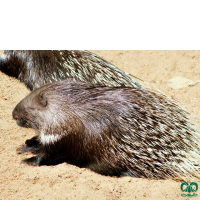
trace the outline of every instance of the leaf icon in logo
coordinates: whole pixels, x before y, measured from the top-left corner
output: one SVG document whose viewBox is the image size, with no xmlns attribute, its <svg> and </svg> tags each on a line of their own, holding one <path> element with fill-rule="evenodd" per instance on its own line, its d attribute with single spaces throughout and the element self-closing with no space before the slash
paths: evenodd
<svg viewBox="0 0 200 200">
<path fill-rule="evenodd" d="M 190 185 L 190 188 L 191 192 L 196 192 L 198 189 L 198 184 L 196 182 L 192 182 Z M 194 187 L 191 186 L 195 186 L 195 190 L 194 188 L 193 190 Z M 189 191 L 188 190 L 188 192 L 189 192 Z"/>
<path fill-rule="evenodd" d="M 181 185 L 181 188 L 182 192 L 188 192 L 188 188 L 189 184 L 187 182 L 183 182 Z M 185 185 L 186 187 L 187 188 L 184 187 Z M 184 190 L 184 188 L 185 188 L 185 189 Z"/>
</svg>

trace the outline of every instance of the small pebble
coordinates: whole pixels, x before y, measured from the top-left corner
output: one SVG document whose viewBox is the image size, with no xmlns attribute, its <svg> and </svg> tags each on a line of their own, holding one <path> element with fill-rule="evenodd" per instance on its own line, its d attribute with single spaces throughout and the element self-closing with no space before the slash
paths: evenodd
<svg viewBox="0 0 200 200">
<path fill-rule="evenodd" d="M 180 89 L 187 88 L 189 86 L 193 86 L 198 83 L 200 82 L 200 80 L 196 81 L 193 81 L 189 79 L 187 79 L 183 77 L 175 77 L 171 79 L 170 79 L 167 84 L 167 85 L 173 89 L 178 90 L 176 89 Z"/>
</svg>

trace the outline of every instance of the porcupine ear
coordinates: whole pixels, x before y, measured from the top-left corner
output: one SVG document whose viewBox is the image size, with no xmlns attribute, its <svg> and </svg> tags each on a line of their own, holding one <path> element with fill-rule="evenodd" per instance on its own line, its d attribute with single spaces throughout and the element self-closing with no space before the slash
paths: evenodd
<svg viewBox="0 0 200 200">
<path fill-rule="evenodd" d="M 45 94 L 40 93 L 38 97 L 38 101 L 41 106 L 46 107 L 48 102 L 47 103 L 47 98 L 43 95 Z"/>
</svg>

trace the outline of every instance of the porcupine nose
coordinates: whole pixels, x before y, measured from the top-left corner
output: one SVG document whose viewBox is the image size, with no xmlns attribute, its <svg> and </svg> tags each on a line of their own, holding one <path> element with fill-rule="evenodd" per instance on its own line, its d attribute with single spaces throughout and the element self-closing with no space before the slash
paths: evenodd
<svg viewBox="0 0 200 200">
<path fill-rule="evenodd" d="M 16 109 L 14 109 L 12 113 L 13 119 L 18 120 L 18 115 Z"/>
<path fill-rule="evenodd" d="M 26 119 L 25 121 L 20 115 L 20 111 L 19 113 L 18 109 L 15 108 L 12 113 L 13 119 L 16 120 L 17 125 L 23 127 L 24 127 L 26 123 Z"/>
</svg>

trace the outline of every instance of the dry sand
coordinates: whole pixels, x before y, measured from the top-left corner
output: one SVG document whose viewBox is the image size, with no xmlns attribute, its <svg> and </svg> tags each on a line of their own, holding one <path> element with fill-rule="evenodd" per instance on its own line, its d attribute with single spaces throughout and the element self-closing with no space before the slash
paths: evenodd
<svg viewBox="0 0 200 200">
<path fill-rule="evenodd" d="M 176 182 L 172 180 L 150 180 L 127 177 L 118 178 L 114 177 L 108 177 L 97 174 L 87 169 L 81 168 L 65 163 L 53 166 L 48 166 L 34 167 L 21 164 L 19 161 L 31 155 L 16 155 L 16 148 L 25 142 L 25 140 L 31 138 L 35 133 L 31 130 L 18 127 L 12 117 L 11 113 L 16 104 L 30 92 L 23 83 L 0 72 L 0 199 L 36 199 L 75 199 L 79 200 L 84 199 L 106 199 L 110 200 L 125 199 L 171 199 L 188 199 L 181 197 L 180 182 Z M 182 106 L 195 115 L 200 118 L 200 83 L 183 89 L 175 90 L 171 89 L 167 84 L 168 80 L 174 77 L 180 76 L 195 81 L 200 80 L 200 51 L 90 51 L 109 61 L 121 69 L 149 83 L 172 98 L 182 102 Z M 196 191 L 199 196 L 192 199 L 200 199 L 200 192 Z M 193 180 L 199 184 L 200 180 Z"/>
</svg>

